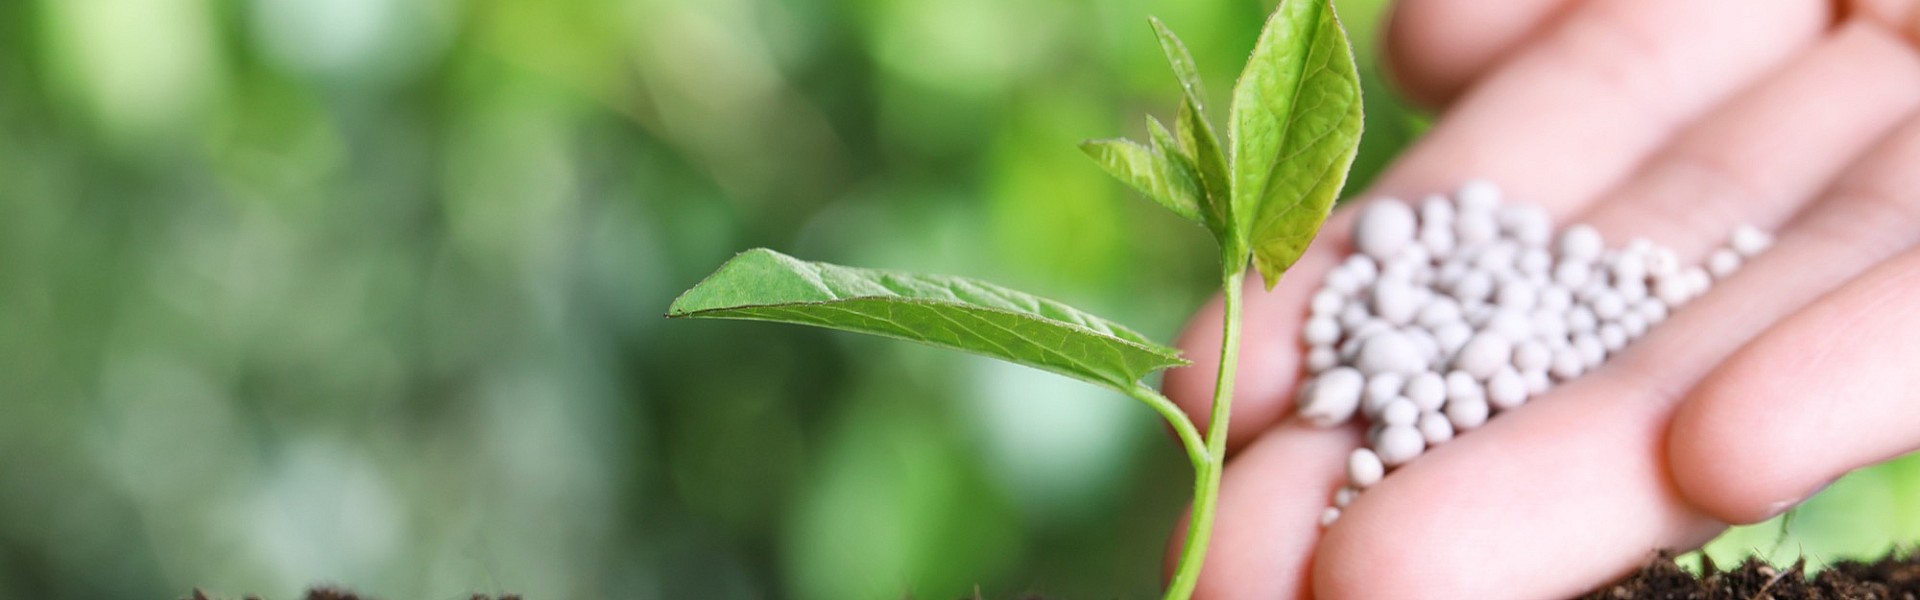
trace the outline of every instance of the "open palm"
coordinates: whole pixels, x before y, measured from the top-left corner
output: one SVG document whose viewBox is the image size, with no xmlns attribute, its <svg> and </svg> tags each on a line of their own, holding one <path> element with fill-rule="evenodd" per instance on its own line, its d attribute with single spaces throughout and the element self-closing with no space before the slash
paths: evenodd
<svg viewBox="0 0 1920 600">
<path fill-rule="evenodd" d="M 1862 1 L 1838 8 L 1828 0 L 1404 0 L 1395 7 L 1387 50 L 1406 93 L 1444 111 L 1434 128 L 1357 201 L 1334 214 L 1324 234 L 1272 293 L 1249 281 L 1229 466 L 1198 598 L 1562 597 L 1582 592 L 1631 569 L 1657 548 L 1695 548 L 1730 524 L 1764 521 L 1850 470 L 1920 449 L 1920 274 L 1920 52 L 1914 48 L 1920 1 Z M 1544 206 L 1558 221 L 1591 223 L 1613 241 L 1648 237 L 1697 263 L 1742 222 L 1779 231 L 1775 247 L 1678 313 L 1606 366 L 1425 455 L 1368 491 L 1324 532 L 1317 521 L 1362 435 L 1357 426 L 1320 431 L 1288 417 L 1302 368 L 1298 331 L 1317 281 L 1348 252 L 1353 206 L 1384 195 L 1410 198 L 1451 189 L 1470 176 L 1498 181 L 1514 199 Z M 1179 343 L 1198 364 L 1167 376 L 1167 394 L 1204 425 L 1220 343 L 1218 301 L 1195 316 Z"/>
</svg>

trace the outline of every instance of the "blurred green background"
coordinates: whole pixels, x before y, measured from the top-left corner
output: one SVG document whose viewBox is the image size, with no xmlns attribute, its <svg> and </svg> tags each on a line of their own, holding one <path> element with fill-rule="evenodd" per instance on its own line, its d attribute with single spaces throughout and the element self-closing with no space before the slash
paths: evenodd
<svg viewBox="0 0 1920 600">
<path fill-rule="evenodd" d="M 531 598 L 939 598 L 1037 589 L 1069 598 L 1152 597 L 1166 531 L 1188 494 L 1185 461 L 1148 411 L 1117 395 L 1031 370 L 904 344 L 783 326 L 662 320 L 668 301 L 738 249 L 767 245 L 808 259 L 979 276 L 1068 301 L 1168 340 L 1214 282 L 1206 235 L 1121 189 L 1074 149 L 1079 139 L 1143 133 L 1142 113 L 1171 114 L 1176 92 L 1144 17 L 1156 13 L 1185 37 L 1221 98 L 1267 11 L 1266 2 L 1139 0 L 10 0 L 0 2 L 0 598 L 172 598 L 194 587 L 288 598 L 310 583 L 337 582 L 388 598 L 456 598 L 467 592 L 517 591 Z M 1721 541 L 1718 551 L 1863 552 L 1920 535 L 1918 467 L 1908 461 L 1847 480 L 1803 513 L 1785 545 L 1764 525 Z M 1368 73 L 1368 132 L 1354 184 L 1363 184 L 1422 126 L 1372 72 L 1379 0 L 1340 2 Z"/>
</svg>

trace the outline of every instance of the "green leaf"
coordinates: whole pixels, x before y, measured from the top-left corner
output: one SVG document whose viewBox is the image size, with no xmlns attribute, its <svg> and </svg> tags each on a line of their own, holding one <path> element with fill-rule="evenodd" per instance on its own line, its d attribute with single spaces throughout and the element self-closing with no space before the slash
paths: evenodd
<svg viewBox="0 0 1920 600">
<path fill-rule="evenodd" d="M 1215 131 L 1205 117 L 1205 91 L 1194 60 L 1183 42 L 1160 19 L 1148 17 L 1164 53 L 1184 92 L 1175 126 L 1178 133 L 1179 148 L 1193 166 L 1200 185 L 1200 202 L 1206 225 L 1223 245 L 1227 244 L 1230 234 L 1228 212 L 1230 205 L 1230 188 L 1228 183 L 1226 162 Z"/>
<path fill-rule="evenodd" d="M 1224 248 L 1234 235 L 1229 227 L 1231 202 L 1226 161 L 1213 129 L 1200 113 L 1197 102 L 1190 98 L 1181 104 L 1176 125 L 1180 145 L 1192 159 L 1200 186 L 1202 211 L 1207 225 Z"/>
<path fill-rule="evenodd" d="M 1186 98 L 1191 99 L 1197 108 L 1204 108 L 1206 103 L 1203 83 L 1198 73 L 1195 61 L 1182 41 L 1162 22 L 1156 17 L 1149 16 L 1149 20 L 1158 38 L 1164 53 L 1183 89 Z"/>
<path fill-rule="evenodd" d="M 1329 0 L 1283 0 L 1269 19 L 1234 90 L 1230 134 L 1233 141 L 1231 214 L 1235 233 L 1245 244 L 1270 289 L 1301 255 L 1329 213 L 1355 155 L 1362 128 L 1362 108 L 1358 75 L 1349 42 Z"/>
<path fill-rule="evenodd" d="M 1129 329 L 1056 302 L 971 279 L 855 268 L 799 260 L 764 248 L 742 252 L 673 302 L 667 317 L 721 318 L 795 323 L 892 337 L 979 354 L 1058 373 L 1124 391 L 1147 375 L 1161 369 L 1188 364 L 1175 350 L 1152 342 Z"/>
<path fill-rule="evenodd" d="M 1151 148 L 1130 140 L 1120 139 L 1082 141 L 1080 148 L 1097 162 L 1110 174 L 1182 217 L 1204 225 L 1206 221 L 1201 213 L 1199 184 L 1194 178 L 1190 169 L 1182 169 L 1178 162 L 1157 148 Z"/>
</svg>

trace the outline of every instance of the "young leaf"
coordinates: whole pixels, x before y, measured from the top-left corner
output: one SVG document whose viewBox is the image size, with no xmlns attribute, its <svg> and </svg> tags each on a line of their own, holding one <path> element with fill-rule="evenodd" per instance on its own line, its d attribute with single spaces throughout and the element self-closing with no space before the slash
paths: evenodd
<svg viewBox="0 0 1920 600">
<path fill-rule="evenodd" d="M 1227 244 L 1229 232 L 1227 212 L 1230 204 L 1226 162 L 1215 132 L 1205 117 L 1206 102 L 1203 85 L 1192 57 L 1182 41 L 1160 19 L 1148 17 L 1159 40 L 1164 53 L 1184 92 L 1175 126 L 1178 133 L 1179 148 L 1193 164 L 1201 188 L 1200 201 L 1206 224 L 1223 245 Z"/>
<path fill-rule="evenodd" d="M 1188 364 L 1174 349 L 1161 346 L 1126 328 L 1059 303 L 971 279 L 855 268 L 799 260 L 764 248 L 740 253 L 672 303 L 667 317 L 720 318 L 795 323 L 886 336 L 975 353 L 1047 370 L 1124 391 L 1153 371 Z"/>
<path fill-rule="evenodd" d="M 1150 16 L 1149 21 L 1155 32 L 1165 55 L 1171 67 L 1182 86 L 1186 98 L 1190 99 L 1197 108 L 1203 108 L 1205 104 L 1204 88 L 1194 60 L 1182 41 L 1159 19 Z"/>
<path fill-rule="evenodd" d="M 1082 141 L 1080 148 L 1102 166 L 1104 170 L 1183 218 L 1205 225 L 1206 221 L 1201 212 L 1200 188 L 1190 169 L 1183 169 L 1177 161 L 1157 148 L 1151 148 L 1126 139 Z"/>
<path fill-rule="evenodd" d="M 1212 128 L 1200 113 L 1197 103 L 1190 98 L 1180 106 L 1176 127 L 1181 148 L 1187 152 L 1193 161 L 1200 187 L 1202 211 L 1207 225 L 1224 248 L 1233 235 L 1229 227 L 1230 187 L 1228 183 L 1226 161 Z"/>
<path fill-rule="evenodd" d="M 1232 162 L 1232 215 L 1234 228 L 1270 288 L 1303 252 L 1327 216 L 1356 152 L 1362 126 L 1359 81 L 1349 42 L 1329 0 L 1283 0 L 1267 22 L 1234 91 L 1230 131 L 1234 146 Z"/>
</svg>

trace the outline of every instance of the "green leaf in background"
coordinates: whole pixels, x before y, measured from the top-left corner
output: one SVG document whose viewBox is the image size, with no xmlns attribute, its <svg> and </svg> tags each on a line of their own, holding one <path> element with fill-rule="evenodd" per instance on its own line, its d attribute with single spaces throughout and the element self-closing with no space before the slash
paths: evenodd
<svg viewBox="0 0 1920 600">
<path fill-rule="evenodd" d="M 667 317 L 721 318 L 795 323 L 885 336 L 980 354 L 1057 373 L 1125 391 L 1153 371 L 1187 364 L 1174 349 L 1156 344 L 1119 325 L 1056 302 L 971 279 L 856 268 L 799 260 L 765 248 L 742 252 L 672 303 Z"/>
<path fill-rule="evenodd" d="M 1230 220 L 1227 215 L 1230 202 L 1225 160 L 1216 134 L 1205 116 L 1205 91 L 1193 58 L 1182 41 L 1160 19 L 1149 17 L 1150 21 L 1168 61 L 1184 92 L 1175 126 L 1178 133 L 1179 150 L 1194 167 L 1200 184 L 1200 201 L 1206 225 L 1224 247 L 1227 243 L 1231 232 L 1227 225 Z"/>
<path fill-rule="evenodd" d="M 1177 155 L 1169 155 L 1166 151 L 1177 151 L 1177 148 L 1164 148 L 1158 141 L 1152 148 L 1124 138 L 1081 142 L 1080 148 L 1097 162 L 1107 172 L 1178 215 L 1199 224 L 1208 225 L 1201 211 L 1201 190 L 1191 171 L 1178 162 Z M 1164 127 L 1159 125 L 1158 130 L 1164 132 Z"/>
<path fill-rule="evenodd" d="M 1362 128 L 1362 105 L 1358 74 L 1351 47 L 1329 0 L 1283 0 L 1266 24 L 1234 90 L 1230 129 L 1234 151 L 1232 159 L 1232 228 L 1247 245 L 1255 265 L 1271 288 L 1306 248 L 1329 213 L 1355 155 Z"/>
</svg>

